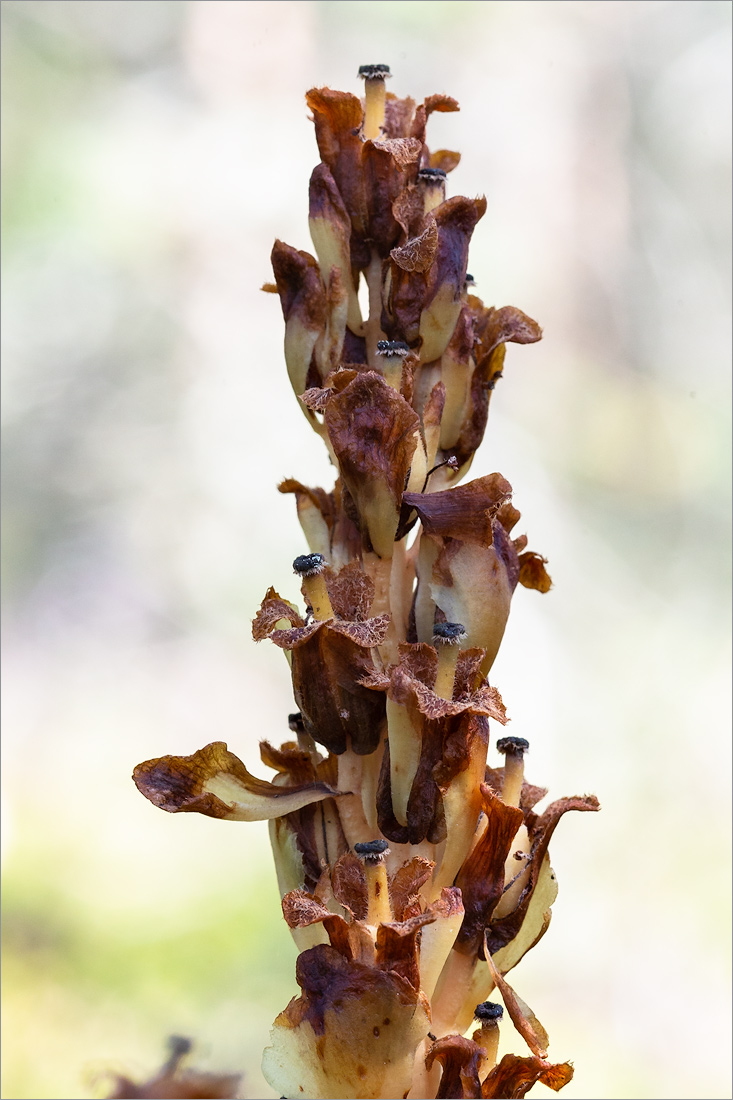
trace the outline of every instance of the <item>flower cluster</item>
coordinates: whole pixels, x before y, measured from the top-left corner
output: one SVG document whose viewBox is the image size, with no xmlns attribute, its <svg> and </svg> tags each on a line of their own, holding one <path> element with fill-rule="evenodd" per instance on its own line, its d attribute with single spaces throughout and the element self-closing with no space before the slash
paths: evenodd
<svg viewBox="0 0 733 1100">
<path fill-rule="evenodd" d="M 300 952 L 295 973 L 301 992 L 276 1020 L 262 1068 L 278 1094 L 290 1097 L 521 1097 L 539 1080 L 557 1090 L 572 1077 L 572 1066 L 547 1061 L 547 1033 L 503 977 L 546 932 L 557 887 L 547 851 L 552 832 L 566 810 L 597 810 L 594 797 L 560 799 L 538 814 L 534 809 L 547 792 L 524 779 L 525 740 L 501 736 L 495 766 L 487 766 L 492 726 L 508 721 L 500 695 L 488 680 L 518 584 L 545 592 L 551 587 L 544 559 L 513 533 L 520 518 L 509 483 L 497 472 L 459 486 L 484 435 L 492 392 L 503 371 L 506 345 L 540 340 L 539 325 L 515 307 L 489 308 L 474 294 L 467 264 L 471 234 L 486 208 L 485 198 L 446 197 L 446 179 L 460 155 L 425 144 L 429 115 L 459 109 L 448 95 L 432 95 L 421 104 L 386 93 L 386 65 L 363 66 L 365 97 L 320 87 L 308 93 L 321 160 L 310 180 L 310 229 L 316 256 L 276 241 L 271 260 L 285 322 L 285 358 L 291 383 L 309 423 L 326 445 L 337 476 L 330 492 L 287 479 L 279 490 L 294 496 L 306 544 L 293 566 L 302 583 L 303 605 L 297 608 L 270 588 L 252 625 L 255 640 L 270 639 L 289 660 L 296 711 L 287 718 L 293 737 L 278 748 L 262 742 L 262 761 L 276 773 L 270 782 L 253 777 L 221 741 L 187 757 L 166 756 L 137 766 L 134 779 L 144 795 L 163 809 L 240 820 L 268 819 L 284 915 Z M 531 1053 L 496 1057 L 501 1006 L 486 1000 L 494 988 Z M 365 285 L 368 315 L 362 313 L 358 290 Z"/>
</svg>

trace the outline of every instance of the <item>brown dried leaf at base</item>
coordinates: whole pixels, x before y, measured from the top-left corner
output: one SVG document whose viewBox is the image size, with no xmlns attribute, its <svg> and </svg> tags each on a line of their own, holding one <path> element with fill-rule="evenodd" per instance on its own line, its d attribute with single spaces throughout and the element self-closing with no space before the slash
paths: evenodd
<svg viewBox="0 0 733 1100">
<path fill-rule="evenodd" d="M 430 1026 L 428 1001 L 407 982 L 396 974 L 348 960 L 331 947 L 320 945 L 300 954 L 296 966 L 296 978 L 303 991 L 275 1021 L 263 1059 L 264 1076 L 279 1095 L 320 1097 L 324 1100 L 406 1096 L 410 1088 L 415 1051 L 427 1035 Z"/>
</svg>

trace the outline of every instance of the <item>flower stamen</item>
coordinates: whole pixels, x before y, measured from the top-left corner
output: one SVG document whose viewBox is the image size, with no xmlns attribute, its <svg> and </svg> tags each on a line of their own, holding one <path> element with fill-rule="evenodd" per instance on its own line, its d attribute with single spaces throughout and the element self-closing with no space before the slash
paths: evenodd
<svg viewBox="0 0 733 1100">
<path fill-rule="evenodd" d="M 367 64 L 359 67 L 358 75 L 365 80 L 365 110 L 363 128 L 363 132 L 365 140 L 373 140 L 379 138 L 384 121 L 386 94 L 386 79 L 391 75 L 389 66 L 382 64 Z"/>
<path fill-rule="evenodd" d="M 461 623 L 442 622 L 434 625 L 432 641 L 437 650 L 438 656 L 438 668 L 434 688 L 435 693 L 443 699 L 452 700 L 457 662 L 460 644 L 467 636 L 465 628 Z"/>
<path fill-rule="evenodd" d="M 367 923 L 374 926 L 394 920 L 391 907 L 385 858 L 390 852 L 388 841 L 381 839 L 377 839 L 366 843 L 358 843 L 354 845 L 354 852 L 362 860 L 365 869 L 368 900 Z"/>
<path fill-rule="evenodd" d="M 312 610 L 314 619 L 321 621 L 333 618 L 334 614 L 323 575 L 326 564 L 324 556 L 318 553 L 297 556 L 293 563 L 294 572 L 302 578 L 304 594 L 309 602 Z"/>
<path fill-rule="evenodd" d="M 428 214 L 445 201 L 445 190 L 446 172 L 442 169 L 426 167 L 419 170 L 417 176 L 418 185 L 423 195 L 424 213 Z"/>
<path fill-rule="evenodd" d="M 497 740 L 496 749 L 505 756 L 504 777 L 501 794 L 501 799 L 507 805 L 519 807 L 524 774 L 524 753 L 530 748 L 527 740 L 521 737 L 509 736 Z"/>
<path fill-rule="evenodd" d="M 480 1024 L 480 1028 L 475 1031 L 472 1036 L 473 1041 L 483 1049 L 486 1055 L 486 1059 L 481 1065 L 479 1071 L 479 1079 L 483 1082 L 495 1065 L 497 1061 L 499 1038 L 499 1023 L 503 1016 L 503 1007 L 496 1002 L 484 1001 L 476 1006 L 475 1013 L 475 1018 Z"/>
</svg>

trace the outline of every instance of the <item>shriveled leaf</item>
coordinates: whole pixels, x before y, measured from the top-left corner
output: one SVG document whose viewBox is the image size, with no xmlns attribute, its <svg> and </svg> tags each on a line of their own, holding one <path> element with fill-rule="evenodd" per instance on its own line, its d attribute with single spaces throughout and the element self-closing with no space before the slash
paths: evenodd
<svg viewBox="0 0 733 1100">
<path fill-rule="evenodd" d="M 134 769 L 133 779 L 140 792 L 156 806 L 169 812 L 198 812 L 210 817 L 247 821 L 272 819 L 338 794 L 328 784 L 317 782 L 288 786 L 278 785 L 253 777 L 236 755 L 229 752 L 224 742 L 213 742 L 189 756 L 166 756 L 141 763 Z"/>
</svg>

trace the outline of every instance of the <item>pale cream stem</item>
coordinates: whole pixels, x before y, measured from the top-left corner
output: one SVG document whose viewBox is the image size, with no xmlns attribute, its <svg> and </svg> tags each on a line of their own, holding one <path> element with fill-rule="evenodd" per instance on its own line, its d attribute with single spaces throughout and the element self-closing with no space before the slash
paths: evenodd
<svg viewBox="0 0 733 1100">
<path fill-rule="evenodd" d="M 505 886 L 503 894 L 494 911 L 493 918 L 498 919 L 513 911 L 526 884 L 529 866 L 529 857 L 531 846 L 526 826 L 521 824 L 513 840 L 511 851 L 505 863 L 504 874 Z M 516 737 L 506 737 L 497 741 L 497 750 L 505 756 L 504 777 L 501 795 L 502 801 L 507 805 L 519 807 L 524 776 L 524 753 L 530 748 L 527 739 Z"/>
<path fill-rule="evenodd" d="M 409 345 L 403 341 L 381 340 L 377 340 L 376 351 L 385 380 L 397 392 L 401 391 L 403 364 L 410 352 Z"/>
<path fill-rule="evenodd" d="M 456 666 L 460 650 L 460 642 L 466 639 L 466 631 L 463 624 L 445 622 L 435 624 L 433 634 L 433 644 L 436 648 L 438 655 L 438 669 L 434 689 L 435 693 L 445 700 L 452 700 L 453 696 Z"/>
<path fill-rule="evenodd" d="M 390 610 L 398 641 L 405 641 L 407 633 L 407 623 L 409 612 L 408 595 L 411 603 L 411 591 L 412 567 L 407 563 L 406 548 L 407 537 L 395 542 L 390 573 L 389 588 L 389 598 Z"/>
<path fill-rule="evenodd" d="M 381 326 L 382 298 L 382 260 L 375 250 L 365 274 L 368 289 L 369 305 L 369 315 L 364 327 L 365 331 L 367 358 L 368 365 L 374 370 L 380 371 L 381 367 L 378 346 L 379 342 L 385 339 Z"/>
<path fill-rule="evenodd" d="M 374 140 L 380 137 L 385 117 L 386 87 L 385 81 L 390 75 L 389 67 L 381 64 L 360 66 L 358 75 L 365 79 L 365 111 L 363 127 L 363 135 L 366 140 Z"/>
<path fill-rule="evenodd" d="M 433 1032 L 438 1038 L 453 1031 L 455 1023 L 463 1005 L 467 989 L 472 982 L 478 959 L 474 954 L 460 951 L 454 948 L 451 952 L 444 966 L 432 1000 L 432 1012 Z"/>
<path fill-rule="evenodd" d="M 322 573 L 326 565 L 326 561 L 323 555 L 316 553 L 307 555 L 301 555 L 294 560 L 293 565 L 294 572 L 302 578 L 305 595 L 311 607 L 315 619 L 321 621 L 335 617 Z"/>
<path fill-rule="evenodd" d="M 389 897 L 389 889 L 385 856 L 390 853 L 387 841 L 381 839 L 354 845 L 354 851 L 364 864 L 367 888 L 367 923 L 375 928 L 382 923 L 389 923 L 394 920 Z"/>
<path fill-rule="evenodd" d="M 337 807 L 345 837 L 351 847 L 374 835 L 374 830 L 368 825 L 363 808 L 361 792 L 363 762 L 366 758 L 355 753 L 350 748 L 337 756 L 337 783 L 339 791 L 347 792 L 337 799 Z"/>
<path fill-rule="evenodd" d="M 524 753 L 529 749 L 529 744 L 526 739 L 518 737 L 504 737 L 497 742 L 497 750 L 505 756 L 504 775 L 501 796 L 502 801 L 507 805 L 519 808 L 524 777 Z"/>
<path fill-rule="evenodd" d="M 428 214 L 445 201 L 445 190 L 446 172 L 441 169 L 425 167 L 419 170 L 417 176 L 418 184 L 421 188 L 423 194 L 424 212 Z"/>
<path fill-rule="evenodd" d="M 475 1017 L 480 1024 L 480 1028 L 475 1031 L 472 1036 L 473 1041 L 483 1048 L 486 1055 L 486 1059 L 479 1068 L 479 1078 L 482 1083 L 497 1063 L 499 1039 L 499 1022 L 504 1014 L 502 1006 L 494 1002 L 486 1001 L 477 1005 L 475 1011 Z"/>
</svg>

